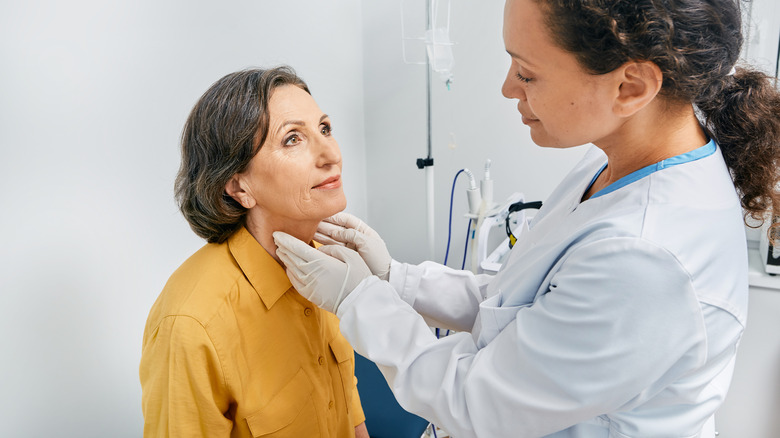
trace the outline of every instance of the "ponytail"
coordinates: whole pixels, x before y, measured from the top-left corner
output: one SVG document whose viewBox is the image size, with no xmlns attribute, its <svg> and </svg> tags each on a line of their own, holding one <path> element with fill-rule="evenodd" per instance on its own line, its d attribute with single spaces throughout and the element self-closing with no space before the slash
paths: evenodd
<svg viewBox="0 0 780 438">
<path fill-rule="evenodd" d="M 777 80 L 759 71 L 737 67 L 735 74 L 727 76 L 710 87 L 695 103 L 702 113 L 705 130 L 720 146 L 738 192 L 747 220 L 748 216 L 762 224 L 768 215 L 780 216 L 780 194 L 778 190 L 780 157 L 780 92 L 776 87 Z"/>
<path fill-rule="evenodd" d="M 740 0 L 687 0 L 676 2 L 654 0 L 606 1 L 535 0 L 545 7 L 546 22 L 560 47 L 575 55 L 585 70 L 593 74 L 606 73 L 631 60 L 650 60 L 663 71 L 664 80 L 660 94 L 672 100 L 693 102 L 700 111 L 704 129 L 721 147 L 745 212 L 746 223 L 753 226 L 748 217 L 762 223 L 769 215 L 780 216 L 780 195 L 777 185 L 780 179 L 780 92 L 775 86 L 777 80 L 759 71 L 738 67 L 733 75 L 728 73 L 737 62 L 743 41 Z"/>
</svg>

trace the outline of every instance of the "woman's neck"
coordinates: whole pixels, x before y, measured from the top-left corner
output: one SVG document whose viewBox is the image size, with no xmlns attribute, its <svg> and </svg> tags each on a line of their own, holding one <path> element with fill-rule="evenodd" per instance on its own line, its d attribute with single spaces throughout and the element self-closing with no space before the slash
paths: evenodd
<svg viewBox="0 0 780 438">
<path fill-rule="evenodd" d="M 271 218 L 265 217 L 256 210 L 251 210 L 248 214 L 245 226 L 249 232 L 258 242 L 278 263 L 282 264 L 279 258 L 276 254 L 277 247 L 273 238 L 273 233 L 277 231 L 281 231 L 291 235 L 306 243 L 310 243 L 313 239 L 320 221 L 292 221 L 287 218 Z"/>
</svg>

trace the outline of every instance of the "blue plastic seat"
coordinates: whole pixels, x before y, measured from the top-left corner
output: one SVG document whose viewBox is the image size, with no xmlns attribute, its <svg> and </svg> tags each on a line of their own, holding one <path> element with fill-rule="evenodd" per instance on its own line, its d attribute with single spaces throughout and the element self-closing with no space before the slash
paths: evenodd
<svg viewBox="0 0 780 438">
<path fill-rule="evenodd" d="M 398 404 L 385 379 L 375 364 L 369 360 L 355 353 L 355 374 L 358 380 L 358 389 L 366 419 L 366 426 L 371 438 L 420 438 L 427 427 L 429 422 L 420 417 L 406 411 Z"/>
</svg>

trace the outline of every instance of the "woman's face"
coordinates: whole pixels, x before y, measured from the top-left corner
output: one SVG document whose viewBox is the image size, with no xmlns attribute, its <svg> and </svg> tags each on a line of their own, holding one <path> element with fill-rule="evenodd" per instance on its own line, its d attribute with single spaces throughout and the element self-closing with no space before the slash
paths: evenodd
<svg viewBox="0 0 780 438">
<path fill-rule="evenodd" d="M 284 85 L 275 89 L 270 99 L 268 108 L 270 115 L 268 135 L 246 171 L 240 175 L 246 194 L 252 198 L 249 206 L 238 200 L 250 209 L 250 221 L 261 222 L 275 230 L 283 230 L 296 223 L 318 222 L 323 219 L 343 210 L 346 206 L 346 199 L 342 189 L 341 172 L 342 163 L 339 147 L 331 132 L 330 118 L 322 112 L 312 97 L 305 90 L 293 85 Z"/>
<path fill-rule="evenodd" d="M 540 146 L 563 148 L 595 142 L 617 129 L 617 121 L 611 116 L 612 99 L 617 93 L 609 73 L 602 75 L 591 75 L 583 70 L 574 56 L 555 45 L 544 22 L 544 15 L 535 0 L 507 0 L 504 15 L 504 45 L 511 58 L 511 65 L 501 91 L 505 97 L 518 99 L 518 110 L 521 114 L 523 123 L 530 127 L 532 140 Z"/>
</svg>

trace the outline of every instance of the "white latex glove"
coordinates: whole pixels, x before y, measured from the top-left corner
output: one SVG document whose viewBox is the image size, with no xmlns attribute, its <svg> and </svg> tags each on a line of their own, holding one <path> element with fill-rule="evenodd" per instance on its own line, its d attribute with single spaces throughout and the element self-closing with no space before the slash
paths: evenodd
<svg viewBox="0 0 780 438">
<path fill-rule="evenodd" d="M 334 314 L 343 300 L 356 288 L 361 281 L 372 275 L 368 267 L 358 253 L 344 246 L 328 245 L 315 249 L 294 237 L 282 232 L 274 232 L 273 237 L 278 248 L 276 253 L 285 265 L 287 274 L 292 284 L 300 294 L 316 305 Z"/>
<path fill-rule="evenodd" d="M 358 252 L 368 266 L 372 273 L 383 280 L 388 280 L 392 259 L 383 240 L 376 231 L 371 228 L 358 218 L 347 213 L 342 212 L 324 220 L 320 223 L 315 239 L 322 243 L 343 245 Z"/>
</svg>

